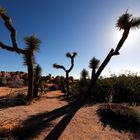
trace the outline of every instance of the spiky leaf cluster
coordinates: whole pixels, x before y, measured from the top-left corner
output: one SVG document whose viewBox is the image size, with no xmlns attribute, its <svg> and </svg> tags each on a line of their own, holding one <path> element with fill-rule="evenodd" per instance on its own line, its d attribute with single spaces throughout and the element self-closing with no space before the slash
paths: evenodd
<svg viewBox="0 0 140 140">
<path fill-rule="evenodd" d="M 132 17 L 132 15 L 126 12 L 126 13 L 119 17 L 119 19 L 117 21 L 116 27 L 120 28 L 118 29 L 120 30 L 124 30 L 128 29 L 132 27 L 134 28 L 138 28 L 140 25 L 140 18 L 136 18 Z"/>
<path fill-rule="evenodd" d="M 78 53 L 74 52 L 72 54 L 69 52 L 67 52 L 66 55 L 66 57 L 70 58 L 74 58 L 77 54 Z"/>
<path fill-rule="evenodd" d="M 35 35 L 31 35 L 33 36 L 25 37 L 24 39 L 27 46 L 26 49 L 27 50 L 34 52 L 35 51 L 39 51 L 39 47 L 41 42 Z"/>
<path fill-rule="evenodd" d="M 90 60 L 89 65 L 89 67 L 92 69 L 97 69 L 99 67 L 100 61 L 94 57 Z"/>
<path fill-rule="evenodd" d="M 133 18 L 133 21 L 131 23 L 131 28 L 132 26 L 135 30 L 135 28 L 139 28 L 140 26 L 140 17 L 138 18 Z"/>
<path fill-rule="evenodd" d="M 66 57 L 71 58 L 71 54 L 72 53 L 68 52 L 66 53 Z"/>
<path fill-rule="evenodd" d="M 73 52 L 73 59 L 76 55 L 77 57 L 77 52 Z"/>
</svg>

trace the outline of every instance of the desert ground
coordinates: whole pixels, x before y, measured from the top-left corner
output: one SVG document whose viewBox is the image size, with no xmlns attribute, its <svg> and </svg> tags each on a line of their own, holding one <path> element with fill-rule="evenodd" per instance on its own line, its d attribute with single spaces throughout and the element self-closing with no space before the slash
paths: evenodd
<svg viewBox="0 0 140 140">
<path fill-rule="evenodd" d="M 97 110 L 100 104 L 98 104 L 80 107 L 78 106 L 77 102 L 69 102 L 64 99 L 63 94 L 59 91 L 53 91 L 42 95 L 39 99 L 34 101 L 31 105 L 27 105 L 9 106 L 4 107 L 0 105 L 0 138 L 7 132 L 9 134 L 12 132 L 12 135 L 7 135 L 7 139 L 15 139 L 18 134 L 18 139 L 36 140 L 52 140 L 58 139 L 61 140 L 140 140 L 140 129 L 130 131 L 130 129 L 118 129 L 118 127 L 113 127 L 110 125 L 105 125 L 101 122 L 99 116 L 98 118 Z M 0 87 L 0 103 L 1 105 L 3 99 L 9 94 L 16 94 L 20 92 L 26 93 L 27 88 L 12 89 L 5 87 Z"/>
</svg>

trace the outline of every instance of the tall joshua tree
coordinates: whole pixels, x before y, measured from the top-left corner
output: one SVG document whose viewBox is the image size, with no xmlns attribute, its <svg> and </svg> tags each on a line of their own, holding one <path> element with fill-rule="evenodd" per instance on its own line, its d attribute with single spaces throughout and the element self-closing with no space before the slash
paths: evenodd
<svg viewBox="0 0 140 140">
<path fill-rule="evenodd" d="M 74 65 L 74 58 L 75 58 L 77 54 L 78 53 L 74 52 L 72 54 L 68 52 L 67 54 L 66 52 L 66 57 L 70 58 L 71 62 L 71 67 L 68 69 L 67 69 L 62 65 L 60 65 L 55 63 L 54 65 L 53 63 L 53 67 L 59 69 L 63 69 L 66 73 L 66 88 L 67 90 L 65 94 L 67 97 L 70 95 L 69 82 L 69 74 L 72 69 L 73 69 Z"/>
<path fill-rule="evenodd" d="M 94 78 L 94 77 L 96 73 L 96 71 L 99 66 L 100 61 L 94 57 L 90 60 L 89 64 L 89 68 L 93 69 L 92 70 L 91 76 L 90 85 L 89 85 L 87 93 L 89 93 L 87 95 L 91 94 L 91 91 L 94 83 L 94 86 L 96 82 Z"/>
<path fill-rule="evenodd" d="M 33 94 L 34 98 L 38 97 L 38 90 L 41 80 L 41 74 L 42 70 L 40 66 L 38 65 L 37 65 L 34 70 L 35 75 L 34 84 L 34 89 Z"/>
<path fill-rule="evenodd" d="M 13 52 L 20 54 L 21 54 L 25 57 L 24 58 L 25 61 L 24 61 L 28 68 L 28 79 L 29 83 L 28 87 L 27 100 L 30 101 L 32 100 L 33 94 L 33 79 L 34 73 L 33 75 L 34 71 L 33 73 L 35 59 L 34 54 L 35 51 L 38 50 L 40 42 L 40 40 L 38 39 L 33 35 L 29 37 L 26 37 L 25 40 L 27 47 L 28 48 L 23 49 L 19 48 L 17 44 L 16 37 L 16 31 L 12 24 L 12 22 L 8 15 L 7 14 L 5 9 L 1 7 L 0 8 L 0 17 L 4 22 L 5 26 L 10 33 L 11 34 L 10 37 L 12 44 L 11 46 L 7 45 L 1 41 L 0 42 L 0 48 L 4 49 L 8 51 Z"/>
<path fill-rule="evenodd" d="M 119 52 L 124 43 L 128 36 L 130 31 L 130 29 L 135 29 L 140 27 L 140 18 L 136 18 L 132 17 L 132 15 L 127 12 L 129 11 L 126 11 L 123 15 L 118 18 L 117 22 L 116 27 L 120 29 L 118 30 L 123 30 L 123 33 L 121 38 L 114 51 L 114 49 L 111 49 L 107 56 L 102 63 L 95 74 L 94 73 L 93 80 L 91 80 L 91 84 L 89 84 L 94 86 L 92 87 L 94 87 L 97 80 L 101 73 L 105 67 L 109 62 L 112 57 L 112 56 L 121 54 Z M 86 99 L 90 97 L 91 96 L 91 92 L 92 88 L 91 89 L 89 85 L 89 90 L 88 88 Z"/>
<path fill-rule="evenodd" d="M 25 37 L 24 39 L 27 47 L 25 48 L 26 52 L 24 55 L 24 64 L 27 65 L 28 75 L 28 82 L 29 80 L 28 89 L 27 100 L 30 101 L 31 101 L 33 97 L 34 87 L 35 73 L 34 75 L 35 63 L 36 65 L 35 60 L 35 52 L 38 51 L 39 51 L 39 46 L 41 42 L 35 35 L 31 35 L 33 36 Z"/>
</svg>

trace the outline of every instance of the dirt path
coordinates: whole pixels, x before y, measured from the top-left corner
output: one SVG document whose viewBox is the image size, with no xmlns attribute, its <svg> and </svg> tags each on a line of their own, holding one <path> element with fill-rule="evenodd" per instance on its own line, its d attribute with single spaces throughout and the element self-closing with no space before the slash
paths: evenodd
<svg viewBox="0 0 140 140">
<path fill-rule="evenodd" d="M 17 131 L 21 136 L 19 139 L 37 140 L 41 140 L 45 139 L 47 140 L 51 139 L 53 140 L 57 139 L 62 140 L 127 140 L 125 139 L 130 140 L 135 138 L 128 132 L 120 131 L 113 129 L 112 130 L 109 126 L 103 127 L 96 112 L 98 105 L 91 106 L 87 107 L 83 107 L 79 109 L 79 106 L 75 102 L 68 105 L 68 103 L 67 102 L 63 100 L 62 95 L 60 91 L 54 91 L 46 94 L 40 99 L 38 101 L 34 101 L 31 105 L 25 106 L 18 106 L 0 109 L 0 125 L 1 129 L 2 127 L 6 129 L 11 129 L 16 126 L 22 128 L 21 131 L 18 128 Z M 4 95 L 4 91 L 1 87 L 0 90 L 0 95 Z"/>
</svg>

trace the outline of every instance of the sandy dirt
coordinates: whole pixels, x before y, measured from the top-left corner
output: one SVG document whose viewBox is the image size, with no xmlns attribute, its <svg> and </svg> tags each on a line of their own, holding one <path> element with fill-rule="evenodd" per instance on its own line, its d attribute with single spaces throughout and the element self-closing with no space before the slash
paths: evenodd
<svg viewBox="0 0 140 140">
<path fill-rule="evenodd" d="M 13 107 L 3 108 L 0 109 L 0 128 L 1 132 L 4 129 L 9 131 L 13 129 L 14 127 L 18 128 L 24 132 L 23 134 L 20 130 L 19 133 L 21 133 L 21 137 L 18 139 L 37 140 L 42 140 L 46 139 L 47 140 L 51 139 L 53 140 L 57 139 L 62 140 L 131 140 L 135 139 L 139 140 L 140 136 L 134 137 L 134 134 L 133 134 L 128 131 L 119 130 L 111 128 L 108 124 L 105 128 L 102 124 L 96 112 L 98 108 L 99 105 L 95 105 L 81 108 L 77 107 L 77 103 L 70 103 L 70 106 L 64 99 L 63 101 L 62 93 L 59 91 L 53 91 L 46 94 L 44 94 L 39 100 L 33 101 L 34 102 L 30 105 L 22 105 Z M 9 92 L 11 92 L 11 88 L 0 87 L 0 97 L 9 94 Z M 12 89 L 12 91 L 16 92 L 18 90 L 18 92 L 26 92 L 26 88 L 22 88 L 22 89 Z"/>
</svg>

